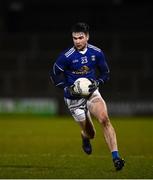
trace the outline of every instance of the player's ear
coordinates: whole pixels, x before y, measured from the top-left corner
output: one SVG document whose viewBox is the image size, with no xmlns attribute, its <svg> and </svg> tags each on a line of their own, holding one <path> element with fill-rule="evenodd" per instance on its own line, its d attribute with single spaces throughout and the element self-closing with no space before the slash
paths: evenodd
<svg viewBox="0 0 153 180">
<path fill-rule="evenodd" d="M 89 32 L 87 35 L 87 40 L 89 40 Z"/>
</svg>

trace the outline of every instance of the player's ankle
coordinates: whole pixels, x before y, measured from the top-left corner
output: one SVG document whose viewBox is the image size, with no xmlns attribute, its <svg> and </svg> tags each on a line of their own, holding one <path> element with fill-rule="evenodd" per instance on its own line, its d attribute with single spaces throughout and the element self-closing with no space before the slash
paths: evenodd
<svg viewBox="0 0 153 180">
<path fill-rule="evenodd" d="M 117 150 L 116 151 L 112 151 L 112 158 L 115 159 L 120 158 L 119 153 Z"/>
</svg>

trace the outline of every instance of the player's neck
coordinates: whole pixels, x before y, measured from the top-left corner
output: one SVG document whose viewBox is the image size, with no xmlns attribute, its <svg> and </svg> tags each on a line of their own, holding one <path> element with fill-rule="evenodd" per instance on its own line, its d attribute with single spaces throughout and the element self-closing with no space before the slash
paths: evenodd
<svg viewBox="0 0 153 180">
<path fill-rule="evenodd" d="M 79 50 L 78 49 L 79 53 L 84 54 L 86 53 L 87 49 L 87 44 L 85 47 Z"/>
<path fill-rule="evenodd" d="M 86 46 L 83 50 L 79 50 L 79 53 L 84 54 L 86 53 L 87 49 L 87 48 Z"/>
<path fill-rule="evenodd" d="M 87 44 L 81 49 L 77 49 L 74 45 L 74 47 L 79 53 L 84 54 L 86 53 L 87 49 Z"/>
</svg>

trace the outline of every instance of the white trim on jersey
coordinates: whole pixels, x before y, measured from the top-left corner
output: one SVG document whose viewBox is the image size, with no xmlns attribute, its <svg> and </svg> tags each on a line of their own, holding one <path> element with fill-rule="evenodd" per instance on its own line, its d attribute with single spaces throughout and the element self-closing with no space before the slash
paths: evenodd
<svg viewBox="0 0 153 180">
<path fill-rule="evenodd" d="M 103 84 L 104 82 L 104 80 L 100 78 L 99 79 Z"/>
<path fill-rule="evenodd" d="M 59 67 L 56 63 L 54 63 L 53 70 L 53 71 L 56 76 L 55 67 L 56 66 L 58 66 L 56 67 L 62 71 L 65 71 L 63 69 Z"/>
<path fill-rule="evenodd" d="M 101 49 L 93 45 L 89 44 L 88 43 L 88 47 L 93 49 L 99 52 L 101 52 Z"/>
<path fill-rule="evenodd" d="M 72 48 L 67 51 L 64 55 L 67 57 L 69 57 L 75 50 L 73 46 Z"/>
<path fill-rule="evenodd" d="M 61 83 L 56 84 L 56 86 L 58 86 L 65 83 L 63 82 L 59 82 Z"/>
</svg>

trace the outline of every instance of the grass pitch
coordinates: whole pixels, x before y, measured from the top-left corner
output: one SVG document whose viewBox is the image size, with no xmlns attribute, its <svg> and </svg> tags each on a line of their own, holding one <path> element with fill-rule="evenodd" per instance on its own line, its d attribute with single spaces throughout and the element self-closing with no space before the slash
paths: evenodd
<svg viewBox="0 0 153 180">
<path fill-rule="evenodd" d="M 108 178 L 117 179 L 153 179 L 153 118 L 149 117 L 145 118 L 111 118 L 112 124 L 116 130 L 118 141 L 119 149 L 126 162 L 125 168 L 122 171 L 116 172 L 113 165 L 110 153 L 106 144 L 105 143 L 101 129 L 98 123 L 94 119 L 94 123 L 97 131 L 96 138 L 91 142 L 93 147 L 93 155 L 87 155 L 82 151 L 81 146 L 80 128 L 71 117 L 26 116 L 18 115 L 0 115 L 0 178 L 7 179 L 7 178 L 16 179 L 34 179 L 32 178 L 41 179 L 110 179 Z"/>
</svg>

